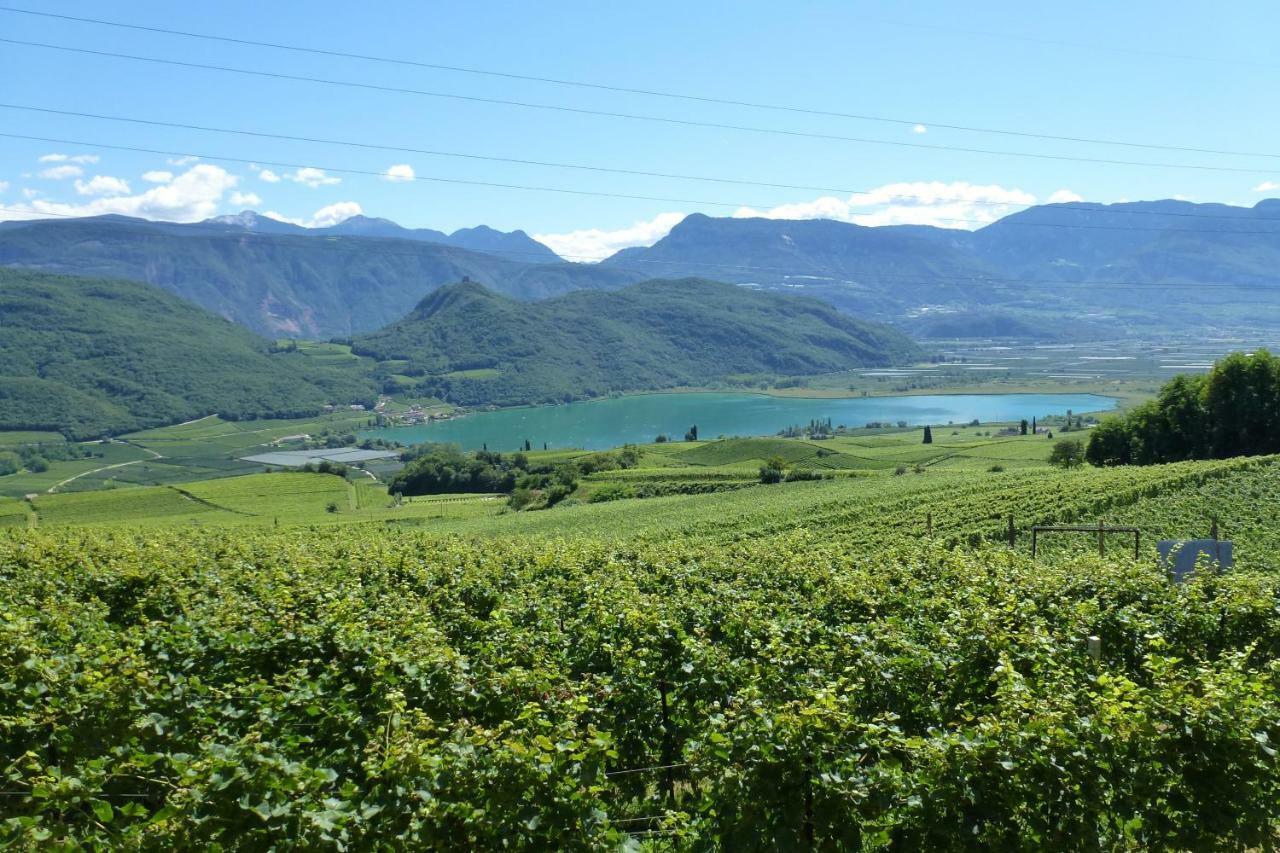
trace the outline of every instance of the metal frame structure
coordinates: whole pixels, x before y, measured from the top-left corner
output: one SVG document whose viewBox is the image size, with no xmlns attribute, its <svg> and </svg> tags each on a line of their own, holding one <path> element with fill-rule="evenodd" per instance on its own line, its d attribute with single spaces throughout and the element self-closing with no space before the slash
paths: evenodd
<svg viewBox="0 0 1280 853">
<path fill-rule="evenodd" d="M 1093 533 L 1098 536 L 1099 555 L 1105 555 L 1105 535 L 1109 533 L 1117 533 L 1134 534 L 1134 559 L 1140 558 L 1140 529 L 1132 526 L 1106 526 L 1100 521 L 1097 526 L 1048 525 L 1044 526 L 1035 526 L 1031 527 L 1032 539 L 1032 558 L 1037 555 L 1039 533 L 1066 532 Z"/>
</svg>

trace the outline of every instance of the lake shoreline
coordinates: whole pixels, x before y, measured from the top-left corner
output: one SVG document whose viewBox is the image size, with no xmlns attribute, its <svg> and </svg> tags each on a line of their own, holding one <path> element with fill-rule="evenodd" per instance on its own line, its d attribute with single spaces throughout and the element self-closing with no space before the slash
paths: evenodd
<svg viewBox="0 0 1280 853">
<path fill-rule="evenodd" d="M 1119 398 L 1093 393 L 1042 393 L 1030 392 L 824 396 L 775 395 L 762 391 L 697 391 L 681 389 L 618 395 L 565 403 L 477 410 L 424 425 L 389 427 L 361 431 L 358 437 L 388 439 L 408 444 L 432 441 L 461 444 L 466 449 L 516 450 L 528 442 L 530 447 L 602 449 L 630 443 L 653 443 L 659 434 L 678 441 L 696 423 L 700 437 L 773 435 L 793 425 L 824 419 L 856 430 L 867 423 L 946 426 L 971 423 L 994 424 L 1071 413 L 1081 415 L 1115 411 Z"/>
</svg>

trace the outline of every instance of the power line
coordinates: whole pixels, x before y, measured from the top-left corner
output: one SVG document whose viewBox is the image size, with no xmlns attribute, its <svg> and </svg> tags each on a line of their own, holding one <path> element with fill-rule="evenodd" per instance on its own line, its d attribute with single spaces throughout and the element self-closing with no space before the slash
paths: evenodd
<svg viewBox="0 0 1280 853">
<path fill-rule="evenodd" d="M 11 104 L 0 103 L 0 109 L 8 109 L 172 128 L 221 133 L 298 142 L 314 143 L 374 150 L 515 164 L 580 170 L 634 176 L 733 184 L 768 188 L 851 194 L 861 194 L 869 191 L 828 187 L 790 184 L 648 171 L 539 160 L 482 155 L 473 153 L 437 150 L 304 136 L 289 135 L 249 130 L 224 128 L 192 124 Z"/>
<path fill-rule="evenodd" d="M 544 259 L 541 253 L 518 251 L 487 251 L 403 238 L 370 237 L 359 235 L 266 234 L 249 230 L 227 233 L 231 225 L 138 220 L 128 224 L 146 230 L 161 230 L 162 226 L 195 233 L 203 239 L 243 244 L 247 238 L 269 246 L 294 247 L 304 244 L 310 249 L 333 251 L 349 251 L 354 250 L 383 257 L 422 257 L 422 251 L 393 251 L 369 248 L 368 243 L 409 243 L 473 255 L 487 256 L 509 260 L 512 254 Z M 948 276 L 908 277 L 870 272 L 865 279 L 902 284 L 1025 285 L 1065 288 L 1077 287 L 1148 290 L 1166 288 L 1266 290 L 1261 286 L 1211 282 L 1175 282 L 1143 283 L 1101 280 L 1066 281 L 985 276 Z M 703 267 L 741 272 L 763 272 L 783 278 L 798 278 L 838 283 L 850 283 L 832 276 L 814 276 L 811 271 L 803 272 L 794 267 L 778 267 L 710 262 L 631 258 L 628 263 L 682 268 Z M 75 214 L 17 208 L 0 207 L 0 211 L 18 213 L 39 218 L 48 217 L 88 221 L 93 218 Z M 615 264 L 610 264 L 599 269 L 649 276 L 655 275 L 655 270 Z M 595 260 L 594 256 L 558 254 L 561 259 Z M 594 268 L 594 264 L 569 262 L 569 267 Z M 513 263 L 556 266 L 535 261 Z M 352 246 L 340 245 L 343 240 L 353 241 Z"/>
<path fill-rule="evenodd" d="M 215 154 L 149 148 L 90 141 L 0 132 L 0 138 L 5 138 L 151 154 L 169 157 L 185 157 L 250 165 L 265 165 L 283 169 L 309 169 L 370 177 L 385 178 L 386 172 L 341 167 L 237 157 Z M 597 197 L 737 208 L 759 208 L 772 206 L 768 204 L 649 196 L 536 185 L 513 184 L 414 174 L 403 178 L 408 180 Z M 1058 228 L 1087 230 L 1209 234 L 1214 233 L 1238 235 L 1278 235 L 1280 230 L 1206 229 L 1184 229 L 1012 221 L 1003 223 L 1009 227 Z M 976 225 L 984 227 L 1001 222 L 960 218 L 938 217 L 936 221 Z M 1246 219 L 1241 221 L 1277 221 L 1271 217 L 1260 220 Z"/>
<path fill-rule="evenodd" d="M 463 66 L 458 66 L 248 39 L 31 10 L 0 5 L 0 11 L 159 34 L 295 52 L 475 75 L 618 93 L 816 116 L 831 117 L 906 126 L 923 125 L 940 129 L 1038 139 L 1145 149 L 1234 156 L 1280 158 L 1278 153 L 1241 151 L 1050 134 L 998 128 L 951 124 L 921 119 L 907 119 L 706 96 L 660 90 L 627 87 L 589 81 L 571 80 Z"/>
<path fill-rule="evenodd" d="M 328 172 L 385 178 L 386 172 L 351 168 L 234 157 L 221 155 L 167 150 L 76 140 L 7 133 L 0 133 L 0 137 L 69 145 L 78 145 L 174 157 L 184 157 L 252 165 L 263 165 L 286 169 L 316 169 Z M 397 180 L 410 180 L 556 193 L 607 198 L 652 201 L 724 207 L 744 207 L 767 206 L 732 202 L 637 195 L 544 186 L 515 184 L 422 175 L 416 175 Z"/>
<path fill-rule="evenodd" d="M 877 139 L 723 123 L 573 107 L 535 102 L 483 97 L 275 72 L 152 57 L 14 39 L 0 38 L 1 43 L 172 66 L 283 80 L 486 104 L 659 123 L 672 125 L 851 143 L 1043 160 L 1088 163 L 1092 164 L 1267 175 L 1280 174 L 1278 170 L 1220 166 L 1122 160 L 913 142 Z"/>
<path fill-rule="evenodd" d="M 345 140 L 281 134 L 261 131 L 210 126 L 14 104 L 0 103 L 0 108 L 124 123 L 289 141 L 331 145 L 361 149 L 406 153 L 588 171 L 592 172 L 752 186 L 774 189 L 783 189 L 858 195 L 872 195 L 878 191 L 789 184 L 682 174 L 666 173 L 569 163 L 504 157 Z M 1185 212 L 1103 209 L 1064 203 L 1055 205 L 1055 209 L 1078 210 L 1105 214 L 1185 217 L 1239 221 L 1247 217 Z M 1019 203 L 940 195 L 935 197 L 939 201 L 951 201 L 1004 208 L 1023 206 Z M 886 199 L 920 200 L 920 195 L 894 194 L 882 197 Z"/>
<path fill-rule="evenodd" d="M 868 20 L 903 28 L 924 29 L 985 37 L 1002 40 L 1020 41 L 1037 44 L 1157 58 L 1185 62 L 1215 63 L 1260 68 L 1280 68 L 1278 64 L 1245 59 L 1232 59 L 1120 47 L 1008 33 L 1002 33 L 930 23 L 912 22 L 881 18 L 868 18 Z M 0 11 L 7 10 L 0 6 Z"/>
</svg>

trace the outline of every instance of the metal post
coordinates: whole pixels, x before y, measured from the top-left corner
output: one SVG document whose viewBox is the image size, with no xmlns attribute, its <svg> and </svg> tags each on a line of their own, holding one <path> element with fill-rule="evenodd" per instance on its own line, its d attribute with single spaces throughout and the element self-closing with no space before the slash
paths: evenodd
<svg viewBox="0 0 1280 853">
<path fill-rule="evenodd" d="M 1038 530 L 1033 526 L 1032 533 L 1032 555 L 1033 559 L 1037 556 L 1038 536 Z"/>
<path fill-rule="evenodd" d="M 1087 650 L 1090 657 L 1095 661 L 1100 661 L 1101 655 L 1101 638 L 1095 635 L 1092 635 L 1087 638 Z"/>
<path fill-rule="evenodd" d="M 1100 556 L 1105 556 L 1105 542 L 1104 523 L 1102 519 L 1099 519 L 1098 526 L 1098 538 L 1099 552 Z"/>
<path fill-rule="evenodd" d="M 1016 547 L 1016 531 L 1014 515 L 1010 514 L 1008 518 L 1008 544 L 1011 549 Z"/>
<path fill-rule="evenodd" d="M 926 524 L 927 536 L 931 538 L 933 534 L 932 512 L 928 512 L 926 518 Z"/>
</svg>

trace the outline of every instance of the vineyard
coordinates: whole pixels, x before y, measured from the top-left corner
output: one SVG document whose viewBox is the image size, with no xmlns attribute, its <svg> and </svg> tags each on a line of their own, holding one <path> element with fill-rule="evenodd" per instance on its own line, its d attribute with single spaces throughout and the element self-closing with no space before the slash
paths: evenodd
<svg viewBox="0 0 1280 853">
<path fill-rule="evenodd" d="M 12 530 L 0 537 L 0 755 L 0 843 L 259 849 L 284 836 L 303 849 L 378 846 L 584 849 L 632 844 L 659 849 L 1170 848 L 1274 845 L 1280 814 L 1280 573 L 1268 508 L 1280 494 L 1280 468 L 1262 458 L 1102 471 L 859 477 L 515 514 L 459 516 L 426 521 L 485 536 L 462 538 L 372 524 L 324 527 Z M 1236 541 L 1239 568 L 1173 587 L 1150 559 L 1101 558 L 1066 545 L 1037 560 L 1003 543 L 1008 525 L 1098 518 L 1139 523 L 1151 537 L 1198 533 L 1212 511 Z M 378 493 L 333 491 L 338 478 L 298 474 L 204 482 L 185 505 L 270 509 L 260 484 L 274 478 L 358 504 Z M 576 516 L 605 531 L 623 508 L 634 517 L 623 546 L 576 534 Z"/>
</svg>

